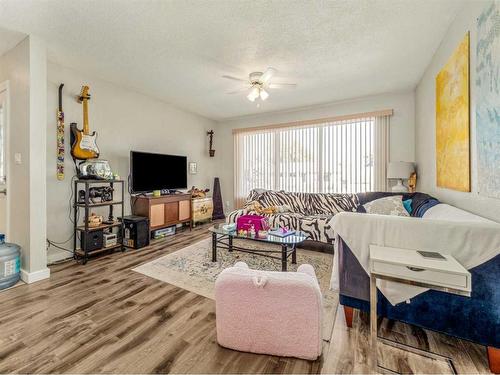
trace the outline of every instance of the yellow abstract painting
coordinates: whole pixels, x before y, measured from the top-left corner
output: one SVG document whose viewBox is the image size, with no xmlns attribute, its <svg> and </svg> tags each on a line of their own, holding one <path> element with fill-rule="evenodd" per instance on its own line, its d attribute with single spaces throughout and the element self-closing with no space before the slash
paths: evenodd
<svg viewBox="0 0 500 375">
<path fill-rule="evenodd" d="M 470 134 L 469 111 L 469 32 L 436 77 L 436 150 L 437 186 L 470 193 Z"/>
</svg>

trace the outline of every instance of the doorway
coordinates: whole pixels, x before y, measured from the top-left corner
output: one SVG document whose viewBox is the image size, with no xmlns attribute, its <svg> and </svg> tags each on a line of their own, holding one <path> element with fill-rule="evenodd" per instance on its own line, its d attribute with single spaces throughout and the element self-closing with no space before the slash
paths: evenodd
<svg viewBox="0 0 500 375">
<path fill-rule="evenodd" d="M 9 87 L 8 82 L 0 83 L 0 233 L 4 234 L 6 239 L 8 239 L 9 229 L 9 222 L 8 217 L 9 207 L 7 183 L 7 177 L 8 165 L 7 160 L 8 150 L 8 141 L 9 105 Z"/>
</svg>

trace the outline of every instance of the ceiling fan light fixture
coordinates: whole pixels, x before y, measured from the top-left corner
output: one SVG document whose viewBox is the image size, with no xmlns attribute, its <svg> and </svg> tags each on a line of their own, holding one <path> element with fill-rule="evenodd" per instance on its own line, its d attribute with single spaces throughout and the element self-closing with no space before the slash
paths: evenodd
<svg viewBox="0 0 500 375">
<path fill-rule="evenodd" d="M 263 89 L 261 89 L 260 92 L 260 96 L 261 100 L 265 101 L 269 96 L 269 93 Z"/>
<path fill-rule="evenodd" d="M 259 96 L 260 92 L 259 87 L 258 87 L 254 85 L 251 89 L 247 96 L 248 100 L 249 100 L 252 102 L 254 102 Z"/>
</svg>

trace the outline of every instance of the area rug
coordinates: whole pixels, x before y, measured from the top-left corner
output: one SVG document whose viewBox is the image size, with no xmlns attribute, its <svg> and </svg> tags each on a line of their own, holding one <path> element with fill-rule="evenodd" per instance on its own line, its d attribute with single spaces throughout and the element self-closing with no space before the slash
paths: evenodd
<svg viewBox="0 0 500 375">
<path fill-rule="evenodd" d="M 206 239 L 132 269 L 134 271 L 190 291 L 214 300 L 214 284 L 219 273 L 226 268 L 233 266 L 238 261 L 243 261 L 252 269 L 276 271 L 281 271 L 281 260 L 235 251 L 231 253 L 224 249 L 218 249 L 217 262 L 211 262 L 212 251 L 211 246 L 211 239 Z M 330 339 L 338 305 L 338 293 L 329 290 L 329 286 L 333 259 L 333 255 L 309 250 L 297 249 L 297 264 L 293 265 L 289 257 L 288 271 L 296 271 L 298 265 L 307 263 L 314 267 L 323 295 L 324 318 L 323 323 L 323 334 L 325 341 Z M 279 250 L 279 246 L 259 243 L 246 240 L 234 240 L 234 245 L 252 248 Z"/>
</svg>

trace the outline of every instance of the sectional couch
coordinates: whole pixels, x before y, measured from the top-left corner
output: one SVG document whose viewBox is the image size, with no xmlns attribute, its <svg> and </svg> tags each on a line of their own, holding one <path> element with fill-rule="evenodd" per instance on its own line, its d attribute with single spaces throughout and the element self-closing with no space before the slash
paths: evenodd
<svg viewBox="0 0 500 375">
<path fill-rule="evenodd" d="M 373 193 L 345 194 L 323 193 L 301 193 L 255 189 L 249 193 L 243 208 L 232 211 L 227 217 L 227 223 L 235 223 L 240 216 L 250 214 L 262 214 L 254 210 L 255 202 L 264 207 L 277 207 L 281 212 L 266 215 L 269 219 L 271 227 L 286 226 L 292 229 L 301 231 L 309 235 L 309 240 L 326 243 L 333 243 L 335 235 L 331 225 L 332 218 L 339 212 L 364 212 L 362 205 L 366 202 L 394 194 L 381 192 Z M 403 199 L 412 199 L 412 216 L 421 217 L 427 209 L 440 202 L 424 193 L 404 193 Z"/>
</svg>

